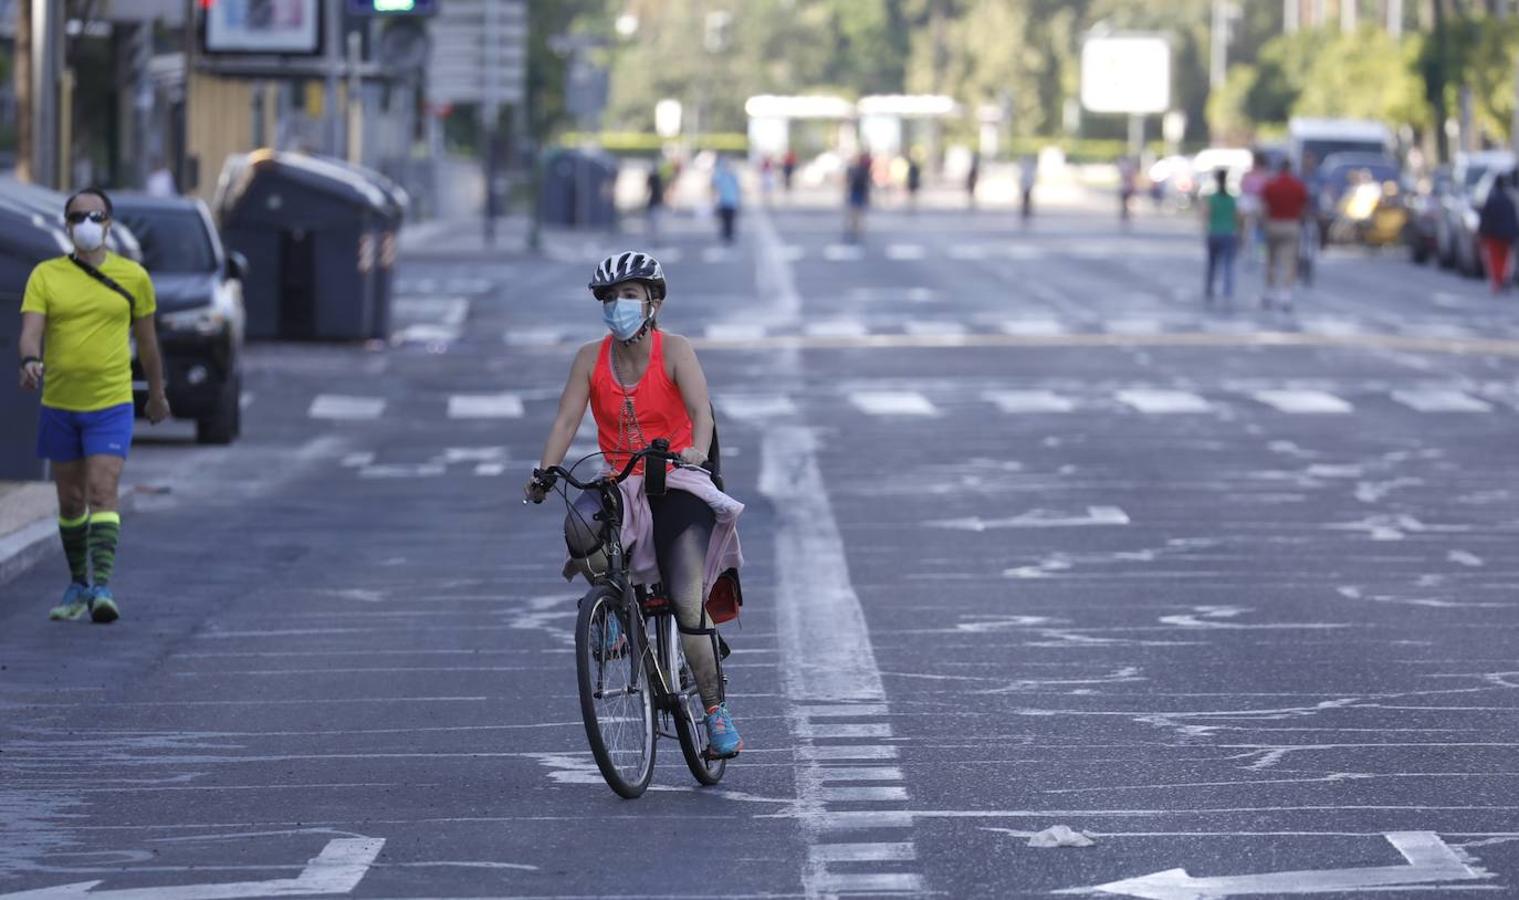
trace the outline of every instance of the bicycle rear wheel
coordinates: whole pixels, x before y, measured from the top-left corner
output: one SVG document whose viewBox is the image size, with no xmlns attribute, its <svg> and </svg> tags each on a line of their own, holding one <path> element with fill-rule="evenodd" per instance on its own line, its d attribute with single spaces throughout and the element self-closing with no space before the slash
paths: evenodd
<svg viewBox="0 0 1519 900">
<path fill-rule="evenodd" d="M 599 769 L 609 786 L 619 795 L 630 800 L 642 796 L 653 776 L 655 757 L 655 716 L 649 683 L 643 672 L 642 617 L 635 611 L 631 617 L 620 593 L 609 587 L 597 587 L 581 600 L 575 635 L 577 669 L 582 715 L 587 738 Z"/>
<path fill-rule="evenodd" d="M 675 649 L 675 658 L 679 661 L 677 683 L 679 693 L 674 718 L 682 754 L 691 773 L 698 782 L 708 786 L 717 784 L 725 773 L 726 759 L 712 759 L 707 756 L 709 741 L 705 719 L 705 708 L 690 664 L 685 660 L 679 634 L 674 625 L 674 615 L 668 617 L 671 642 Z M 721 680 L 721 664 L 718 660 L 718 676 Z"/>
</svg>

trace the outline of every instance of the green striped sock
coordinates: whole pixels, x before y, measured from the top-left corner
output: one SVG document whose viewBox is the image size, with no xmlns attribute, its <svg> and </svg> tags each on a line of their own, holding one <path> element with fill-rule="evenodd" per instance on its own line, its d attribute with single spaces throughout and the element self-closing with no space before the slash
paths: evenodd
<svg viewBox="0 0 1519 900">
<path fill-rule="evenodd" d="M 89 517 L 89 536 L 88 540 L 93 577 L 93 583 L 98 586 L 108 585 L 113 572 L 120 529 L 120 515 L 115 511 L 93 512 Z"/>
<path fill-rule="evenodd" d="M 60 516 L 58 520 L 59 530 L 71 577 L 75 583 L 88 584 L 89 545 L 88 540 L 89 532 L 88 513 L 73 519 L 68 519 Z"/>
</svg>

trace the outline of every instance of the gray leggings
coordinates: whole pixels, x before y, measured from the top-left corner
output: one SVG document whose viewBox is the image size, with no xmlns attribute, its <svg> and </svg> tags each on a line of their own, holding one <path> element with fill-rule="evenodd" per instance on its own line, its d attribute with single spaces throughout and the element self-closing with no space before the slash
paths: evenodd
<svg viewBox="0 0 1519 900">
<path fill-rule="evenodd" d="M 710 620 L 703 621 L 702 611 L 705 599 L 702 591 L 707 549 L 715 523 L 715 515 L 707 503 L 687 492 L 672 488 L 662 497 L 650 497 L 656 558 L 666 595 L 675 607 L 677 620 L 683 628 L 715 627 Z M 695 675 L 704 706 L 709 708 L 719 703 L 720 689 L 711 636 L 682 633 L 682 650 Z M 576 500 L 565 521 L 566 541 L 571 554 L 584 557 L 596 548 L 600 523 L 593 517 L 600 512 L 600 501 L 594 493 L 584 492 Z"/>
</svg>

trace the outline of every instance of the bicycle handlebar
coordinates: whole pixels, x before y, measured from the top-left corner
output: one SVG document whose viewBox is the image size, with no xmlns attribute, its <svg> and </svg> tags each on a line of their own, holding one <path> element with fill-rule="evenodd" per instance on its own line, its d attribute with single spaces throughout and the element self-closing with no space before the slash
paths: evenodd
<svg viewBox="0 0 1519 900">
<path fill-rule="evenodd" d="M 560 465 L 551 466 L 546 469 L 533 469 L 533 477 L 543 489 L 545 494 L 552 489 L 556 480 L 562 478 L 569 484 L 579 490 L 592 490 L 605 481 L 618 485 L 629 477 L 638 463 L 644 459 L 657 458 L 667 462 L 680 462 L 679 454 L 652 446 L 632 454 L 620 473 L 614 475 L 600 476 L 588 482 L 582 482 L 573 475 L 571 471 Z M 543 502 L 540 497 L 535 503 Z"/>
</svg>

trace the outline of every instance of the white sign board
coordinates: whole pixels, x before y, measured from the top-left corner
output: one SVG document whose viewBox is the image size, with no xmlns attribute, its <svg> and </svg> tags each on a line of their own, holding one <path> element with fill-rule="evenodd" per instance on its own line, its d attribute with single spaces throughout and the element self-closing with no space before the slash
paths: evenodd
<svg viewBox="0 0 1519 900">
<path fill-rule="evenodd" d="M 526 0 L 447 0 L 440 4 L 438 14 L 428 21 L 431 54 L 427 69 L 426 92 L 431 104 L 459 103 L 516 104 L 525 97 L 528 22 Z"/>
<path fill-rule="evenodd" d="M 1088 38 L 1083 42 L 1081 64 L 1081 98 L 1083 107 L 1089 112 L 1138 115 L 1162 113 L 1169 108 L 1171 72 L 1170 47 L 1165 37 L 1149 35 L 1114 35 Z"/>
<path fill-rule="evenodd" d="M 205 50 L 210 53 L 290 54 L 313 54 L 318 51 L 320 42 L 320 15 L 316 0 L 219 0 L 205 7 Z"/>
</svg>

